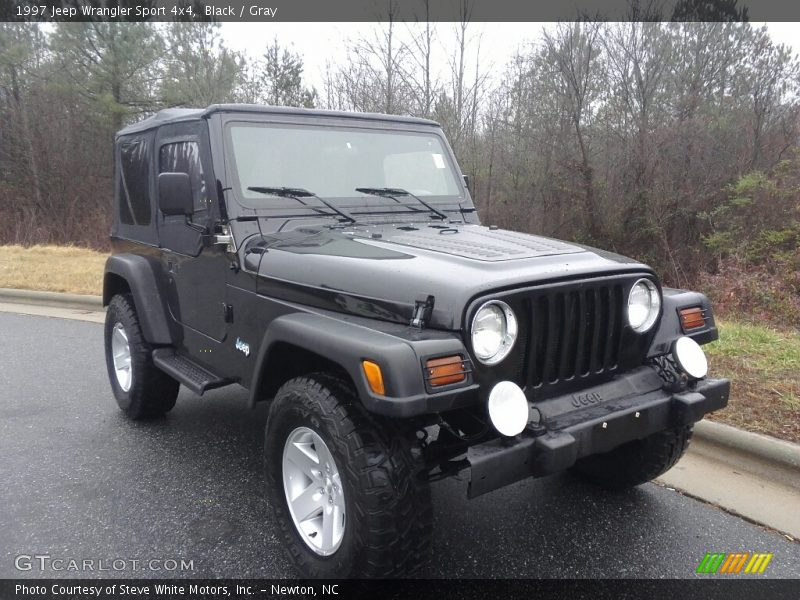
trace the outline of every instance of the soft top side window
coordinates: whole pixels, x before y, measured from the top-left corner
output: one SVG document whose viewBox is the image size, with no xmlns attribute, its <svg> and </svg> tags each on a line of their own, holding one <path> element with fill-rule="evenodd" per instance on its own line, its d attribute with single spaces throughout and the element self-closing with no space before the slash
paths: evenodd
<svg viewBox="0 0 800 600">
<path fill-rule="evenodd" d="M 206 183 L 200 155 L 200 148 L 198 142 L 192 141 L 179 141 L 162 145 L 159 152 L 159 173 L 172 172 L 189 174 L 192 185 L 195 212 L 207 210 L 207 192 Z"/>
<path fill-rule="evenodd" d="M 150 155 L 150 144 L 148 139 L 141 138 L 133 141 L 122 141 L 119 146 L 120 156 L 119 198 L 120 218 L 122 224 L 144 226 L 150 225 L 151 220 L 150 167 L 149 161 Z"/>
</svg>

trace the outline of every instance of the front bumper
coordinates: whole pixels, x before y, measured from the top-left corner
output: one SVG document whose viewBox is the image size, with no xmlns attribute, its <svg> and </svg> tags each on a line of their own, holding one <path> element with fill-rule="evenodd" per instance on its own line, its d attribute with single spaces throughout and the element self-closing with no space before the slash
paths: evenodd
<svg viewBox="0 0 800 600">
<path fill-rule="evenodd" d="M 575 395 L 566 395 L 535 404 L 542 417 L 540 427 L 528 429 L 512 440 L 498 439 L 470 447 L 467 454 L 470 470 L 468 497 L 473 498 L 530 476 L 541 476 L 564 470 L 572 466 L 579 458 L 608 451 L 619 445 L 670 428 L 697 422 L 707 413 L 723 408 L 728 402 L 730 383 L 727 379 L 703 379 L 692 389 L 675 394 L 663 389 L 663 382 L 653 369 L 645 367 Z M 588 398 L 595 399 L 595 403 L 589 404 Z"/>
</svg>

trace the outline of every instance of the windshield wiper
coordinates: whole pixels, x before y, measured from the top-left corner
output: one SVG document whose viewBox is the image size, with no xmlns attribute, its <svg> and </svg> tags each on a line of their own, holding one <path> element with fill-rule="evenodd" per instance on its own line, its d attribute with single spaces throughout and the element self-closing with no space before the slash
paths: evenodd
<svg viewBox="0 0 800 600">
<path fill-rule="evenodd" d="M 307 197 L 314 198 L 339 215 L 352 223 L 356 222 L 355 218 L 346 212 L 338 208 L 333 204 L 304 188 L 286 187 L 272 187 L 252 186 L 247 188 L 248 190 L 263 194 L 294 199 L 305 206 L 309 205 L 300 198 Z M 309 207 L 315 210 L 320 211 L 315 207 Z"/>
<path fill-rule="evenodd" d="M 392 188 L 384 187 L 380 188 L 362 187 L 358 187 L 354 190 L 362 193 L 372 195 L 389 198 L 397 201 L 396 196 L 408 196 L 417 201 L 442 220 L 450 220 L 447 215 L 419 197 L 404 189 L 400 188 Z"/>
</svg>

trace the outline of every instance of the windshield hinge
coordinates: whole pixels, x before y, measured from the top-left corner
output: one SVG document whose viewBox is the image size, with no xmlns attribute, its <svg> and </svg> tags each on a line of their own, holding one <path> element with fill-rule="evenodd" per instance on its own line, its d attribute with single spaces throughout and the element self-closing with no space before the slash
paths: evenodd
<svg viewBox="0 0 800 600">
<path fill-rule="evenodd" d="M 415 306 L 410 324 L 413 327 L 424 328 L 432 313 L 435 301 L 434 295 L 420 296 L 415 302 Z"/>
<path fill-rule="evenodd" d="M 229 253 L 235 253 L 236 251 L 235 241 L 231 233 L 229 225 L 221 225 L 219 228 L 219 233 L 216 233 L 213 237 L 213 244 L 222 244 L 227 246 L 226 251 Z"/>
</svg>

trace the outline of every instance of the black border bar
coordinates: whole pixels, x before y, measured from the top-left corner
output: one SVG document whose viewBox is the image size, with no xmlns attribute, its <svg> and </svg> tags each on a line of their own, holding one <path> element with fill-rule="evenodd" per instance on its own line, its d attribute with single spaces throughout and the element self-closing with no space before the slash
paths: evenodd
<svg viewBox="0 0 800 600">
<path fill-rule="evenodd" d="M 492 597 L 504 600 L 552 598 L 575 600 L 679 599 L 684 600 L 750 600 L 756 598 L 768 598 L 772 600 L 795 600 L 800 594 L 800 580 L 779 580 L 765 579 L 760 576 L 732 576 L 720 579 L 701 577 L 683 580 L 622 579 L 538 580 L 451 580 L 445 579 L 344 581 L 262 580 L 230 580 L 58 579 L 37 579 L 0 580 L 0 597 L 4 600 L 98 600 L 134 599 L 163 600 L 205 600 L 220 598 L 239 600 L 269 600 L 283 598 L 378 599 L 382 600 L 428 598 L 439 600 L 485 600 Z M 156 586 L 173 586 L 159 592 Z"/>
<path fill-rule="evenodd" d="M 461 0 L 0 0 L 0 21 L 177 21 L 208 20 L 238 22 L 374 22 L 378 21 L 489 22 L 547 22 L 586 19 L 609 21 L 683 20 L 688 21 L 800 21 L 800 2 L 780 0 Z"/>
</svg>

